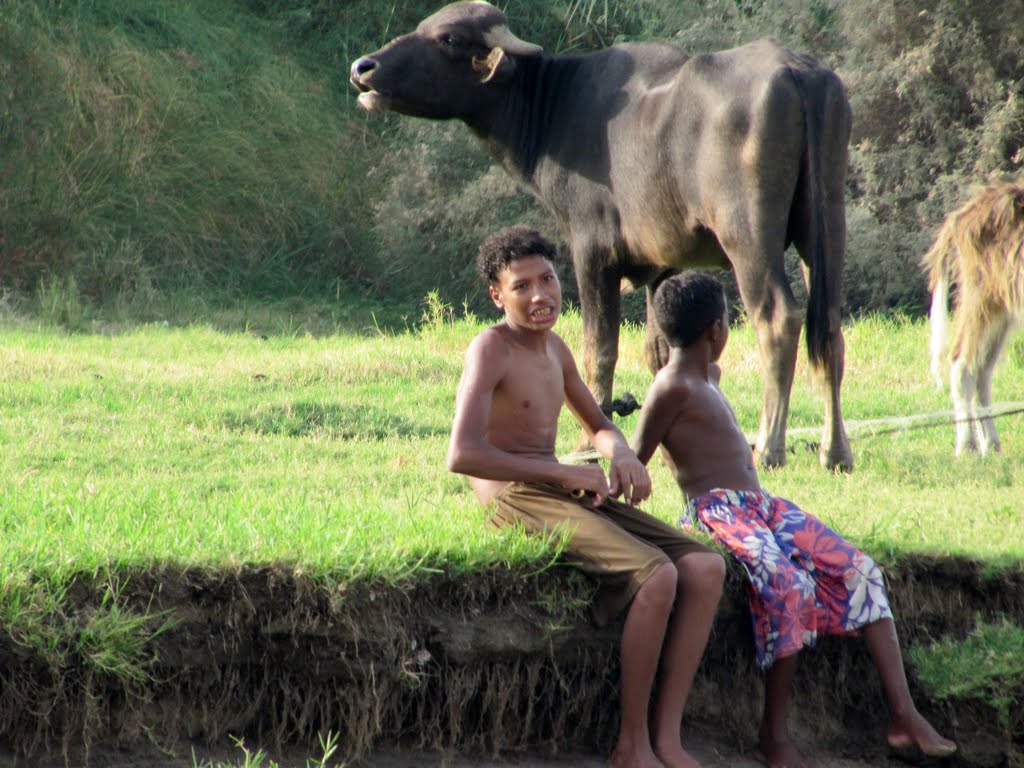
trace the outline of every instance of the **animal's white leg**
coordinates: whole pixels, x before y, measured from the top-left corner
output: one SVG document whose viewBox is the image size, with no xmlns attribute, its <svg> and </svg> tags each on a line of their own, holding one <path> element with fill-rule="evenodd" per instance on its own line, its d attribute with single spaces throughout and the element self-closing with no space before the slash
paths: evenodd
<svg viewBox="0 0 1024 768">
<path fill-rule="evenodd" d="M 978 357 L 979 362 L 976 386 L 977 414 L 979 419 L 975 424 L 975 430 L 979 451 L 983 456 L 988 450 L 999 451 L 1001 447 L 991 409 L 991 381 L 994 370 L 1004 348 L 1010 329 L 1010 320 L 1005 314 L 994 319 L 982 342 Z"/>
<path fill-rule="evenodd" d="M 975 417 L 974 410 L 975 376 L 963 359 L 957 358 L 952 364 L 950 374 L 950 385 L 955 423 L 955 452 L 958 457 L 966 452 L 977 452 L 977 447 L 972 426 Z"/>
</svg>

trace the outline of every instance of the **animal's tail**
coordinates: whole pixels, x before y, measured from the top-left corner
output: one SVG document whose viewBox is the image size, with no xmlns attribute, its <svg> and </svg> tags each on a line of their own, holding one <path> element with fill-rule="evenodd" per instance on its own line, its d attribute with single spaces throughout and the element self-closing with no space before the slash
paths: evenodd
<svg viewBox="0 0 1024 768">
<path fill-rule="evenodd" d="M 943 387 L 945 375 L 945 361 L 949 345 L 949 324 L 948 305 L 950 285 L 953 278 L 952 272 L 955 264 L 956 244 L 956 216 L 951 216 L 942 226 L 931 249 L 922 258 L 922 265 L 928 275 L 928 286 L 932 293 L 930 313 L 930 337 L 931 371 L 934 379 L 939 387 Z"/>
<path fill-rule="evenodd" d="M 948 350 L 949 320 L 947 311 L 949 284 L 948 278 L 944 276 L 938 280 L 933 290 L 930 312 L 930 337 L 931 371 L 938 387 L 942 387 L 944 383 L 944 369 L 943 362 Z"/>
<path fill-rule="evenodd" d="M 830 326 L 837 320 L 842 299 L 841 288 L 845 232 L 838 233 L 829 231 L 828 207 L 837 203 L 829 198 L 825 184 L 825 174 L 844 173 L 846 160 L 845 149 L 849 130 L 850 118 L 836 119 L 838 112 L 849 109 L 841 84 L 830 72 L 825 81 L 812 84 L 800 82 L 806 76 L 798 70 L 790 70 L 797 82 L 804 106 L 806 145 L 802 175 L 810 214 L 807 227 L 808 302 L 806 316 L 806 340 L 809 362 L 818 368 L 832 356 L 831 344 L 838 329 Z M 837 142 L 843 149 L 841 158 L 831 158 L 826 168 L 826 142 Z M 822 98 L 809 99 L 807 93 L 819 93 L 824 90 Z M 843 164 L 841 168 L 832 167 L 832 161 Z M 839 134 L 845 128 L 845 135 Z"/>
</svg>

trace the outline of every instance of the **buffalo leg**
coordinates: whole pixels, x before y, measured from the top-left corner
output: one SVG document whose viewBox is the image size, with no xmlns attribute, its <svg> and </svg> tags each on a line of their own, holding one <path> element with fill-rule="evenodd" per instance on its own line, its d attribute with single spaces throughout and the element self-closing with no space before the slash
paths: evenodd
<svg viewBox="0 0 1024 768">
<path fill-rule="evenodd" d="M 852 471 L 854 464 L 853 453 L 845 430 L 841 406 L 841 391 L 845 362 L 845 342 L 842 330 L 840 298 L 841 292 L 840 287 L 845 251 L 846 231 L 845 212 L 841 179 L 829 177 L 825 184 L 831 188 L 830 200 L 825 207 L 825 219 L 824 246 L 827 252 L 826 263 L 820 266 L 827 269 L 824 281 L 836 281 L 827 311 L 826 341 L 821 370 L 817 372 L 823 381 L 825 389 L 824 425 L 819 451 L 819 458 L 821 465 L 831 470 Z M 810 277 L 805 265 L 805 279 Z"/>
<path fill-rule="evenodd" d="M 620 286 L 620 275 L 614 270 L 591 266 L 597 261 L 592 255 L 574 252 L 574 262 L 579 290 L 583 328 L 583 364 L 585 380 L 601 408 L 608 408 L 612 400 L 615 368 L 617 361 L 621 307 Z M 589 446 L 585 435 L 578 446 L 581 450 Z"/>
<path fill-rule="evenodd" d="M 794 375 L 801 324 L 801 311 L 793 295 L 783 270 L 780 253 L 777 269 L 770 269 L 751 254 L 745 259 L 732 258 L 742 299 L 749 318 L 756 332 L 762 367 L 764 390 L 761 417 L 754 448 L 759 463 L 767 467 L 778 467 L 786 464 L 786 433 L 790 393 Z"/>
<path fill-rule="evenodd" d="M 669 355 L 669 344 L 659 328 L 654 314 L 653 299 L 656 286 L 649 284 L 646 288 L 646 314 L 644 352 L 646 361 L 652 373 L 656 373 L 667 363 Z"/>
<path fill-rule="evenodd" d="M 841 328 L 838 309 L 835 309 L 835 318 L 829 321 L 831 338 L 820 374 L 824 380 L 826 393 L 823 431 L 819 451 L 819 458 L 821 465 L 831 470 L 853 471 L 853 455 L 845 429 L 841 408 L 841 387 L 844 371 L 845 343 Z"/>
<path fill-rule="evenodd" d="M 826 395 L 823 431 L 819 449 L 819 460 L 822 466 L 832 470 L 853 471 L 853 455 L 845 429 L 841 408 L 841 386 L 844 373 L 845 357 L 845 340 L 842 332 L 840 311 L 837 307 L 828 309 L 828 333 L 829 340 L 821 367 L 814 372 L 820 377 Z M 810 276 L 805 263 L 803 269 L 805 284 L 809 286 Z"/>
</svg>

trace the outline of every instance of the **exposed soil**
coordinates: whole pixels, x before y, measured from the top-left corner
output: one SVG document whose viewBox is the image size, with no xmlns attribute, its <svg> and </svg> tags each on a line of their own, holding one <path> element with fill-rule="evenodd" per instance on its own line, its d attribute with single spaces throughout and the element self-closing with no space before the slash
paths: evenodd
<svg viewBox="0 0 1024 768">
<path fill-rule="evenodd" d="M 601 755 L 577 753 L 546 755 L 527 753 L 494 757 L 467 757 L 451 752 L 416 751 L 390 747 L 376 750 L 351 764 L 353 768 L 606 768 L 606 759 Z M 211 761 L 242 765 L 245 754 L 240 750 L 211 749 L 197 745 L 173 757 L 148 746 L 125 750 L 100 748 L 92 750 L 88 763 L 91 768 L 192 768 L 196 764 Z M 750 751 L 730 746 L 727 737 L 688 732 L 687 745 L 691 753 L 706 768 L 763 768 Z M 805 756 L 818 768 L 907 768 L 908 762 L 880 756 L 868 760 L 836 754 L 823 747 L 811 745 L 805 751 Z M 271 757 L 281 768 L 307 768 L 309 762 L 319 760 L 320 754 L 309 755 L 298 749 L 292 748 Z M 54 765 L 65 766 L 65 761 L 59 756 L 53 756 Z"/>
<path fill-rule="evenodd" d="M 338 761 L 383 768 L 506 766 L 537 768 L 602 765 L 616 727 L 617 626 L 595 630 L 586 616 L 565 606 L 586 604 L 593 586 L 573 570 L 558 567 L 539 573 L 500 572 L 481 578 L 437 576 L 411 585 L 326 588 L 303 575 L 276 568 L 244 569 L 226 575 L 164 569 L 133 575 L 121 593 L 123 608 L 140 613 L 170 611 L 177 623 L 150 643 L 155 656 L 146 685 L 130 685 L 98 670 L 81 649 L 71 649 L 60 664 L 0 633 L 0 741 L 9 748 L 0 765 L 192 766 L 192 754 L 241 758 L 230 737 L 243 736 L 287 765 L 305 765 L 305 756 L 316 757 L 317 734 L 331 732 L 339 735 Z M 820 766 L 890 766 L 884 745 L 885 709 L 877 679 L 862 641 L 828 638 L 803 656 L 796 683 L 793 734 Z M 707 766 L 749 766 L 760 705 L 762 676 L 755 668 L 741 574 L 733 570 L 687 712 L 687 742 Z M 979 617 L 1024 616 L 1024 568 L 988 573 L 972 561 L 912 558 L 887 568 L 901 641 L 967 635 Z M 982 702 L 930 703 L 909 673 L 916 699 L 927 716 L 962 748 L 950 765 L 1024 767 L 1024 733 L 1011 733 Z M 65 622 L 80 622 L 100 607 L 106 588 L 91 575 L 71 586 Z"/>
</svg>

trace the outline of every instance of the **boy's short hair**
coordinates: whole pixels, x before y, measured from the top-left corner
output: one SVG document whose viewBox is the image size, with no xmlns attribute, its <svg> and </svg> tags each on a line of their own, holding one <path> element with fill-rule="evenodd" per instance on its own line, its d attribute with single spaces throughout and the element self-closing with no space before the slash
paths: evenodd
<svg viewBox="0 0 1024 768">
<path fill-rule="evenodd" d="M 521 224 L 511 226 L 497 231 L 488 237 L 480 246 L 477 258 L 477 269 L 481 276 L 491 285 L 496 285 L 499 281 L 499 275 L 512 261 L 529 256 L 541 256 L 554 263 L 558 251 L 554 244 L 534 228 Z"/>
<path fill-rule="evenodd" d="M 687 271 L 673 276 L 663 281 L 656 290 L 653 301 L 654 313 L 657 323 L 672 347 L 687 347 L 694 343 L 707 328 L 722 317 L 726 307 L 726 302 L 723 285 L 716 277 L 705 273 Z"/>
</svg>

